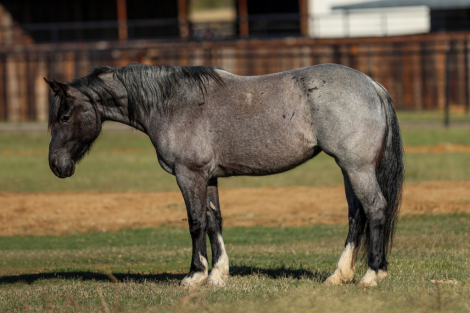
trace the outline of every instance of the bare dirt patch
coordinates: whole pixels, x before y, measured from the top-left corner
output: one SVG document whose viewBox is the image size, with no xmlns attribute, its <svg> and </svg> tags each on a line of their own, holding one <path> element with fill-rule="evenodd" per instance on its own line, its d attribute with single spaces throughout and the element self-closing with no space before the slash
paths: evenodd
<svg viewBox="0 0 470 313">
<path fill-rule="evenodd" d="M 441 143 L 441 144 L 430 146 L 405 146 L 405 152 L 408 153 L 446 153 L 446 152 L 450 153 L 454 152 L 461 153 L 470 153 L 470 146 L 464 145 L 453 144 L 449 144 Z"/>
<path fill-rule="evenodd" d="M 0 193 L 0 236 L 25 235 L 55 235 L 94 231 L 113 231 L 124 228 L 138 228 L 155 227 L 163 225 L 187 227 L 186 210 L 180 192 L 92 192 L 20 193 Z M 286 225 L 284 226 L 323 224 L 347 223 L 347 207 L 343 186 L 323 187 L 243 188 L 220 190 L 220 197 L 225 226 Z M 470 182 L 426 182 L 428 183 L 410 184 L 405 185 L 404 199 L 401 214 L 413 215 L 418 214 L 470 213 Z"/>
</svg>

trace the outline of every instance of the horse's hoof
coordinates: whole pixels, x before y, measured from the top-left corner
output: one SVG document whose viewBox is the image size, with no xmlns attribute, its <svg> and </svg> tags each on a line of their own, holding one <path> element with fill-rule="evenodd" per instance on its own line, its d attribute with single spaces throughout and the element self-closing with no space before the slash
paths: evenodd
<svg viewBox="0 0 470 313">
<path fill-rule="evenodd" d="M 213 286 L 223 287 L 226 286 L 226 282 L 227 282 L 230 276 L 227 274 L 222 274 L 219 270 L 215 269 L 213 269 L 207 281 L 207 283 Z"/>
<path fill-rule="evenodd" d="M 369 288 L 377 286 L 377 280 L 378 276 L 376 272 L 373 270 L 369 268 L 365 275 L 364 276 L 360 281 L 358 285 L 363 288 Z"/>
<path fill-rule="evenodd" d="M 375 287 L 377 286 L 377 282 L 375 281 L 370 282 L 366 282 L 360 281 L 358 285 L 359 287 L 364 288 L 368 288 Z"/>
<path fill-rule="evenodd" d="M 212 286 L 219 287 L 224 287 L 226 286 L 226 282 L 223 280 L 222 279 L 218 280 L 214 279 L 208 279 L 207 283 Z"/>
<path fill-rule="evenodd" d="M 197 287 L 205 283 L 207 279 L 207 273 L 201 272 L 196 272 L 190 277 L 189 275 L 184 278 L 181 283 L 181 286 L 187 288 L 192 288 Z"/>
<path fill-rule="evenodd" d="M 334 273 L 326 279 L 323 283 L 325 285 L 333 286 L 334 285 L 341 285 L 343 284 L 343 280 L 338 273 Z"/>
<path fill-rule="evenodd" d="M 379 270 L 377 274 L 377 279 L 380 280 L 381 280 L 388 276 L 388 272 L 383 270 Z"/>
<path fill-rule="evenodd" d="M 341 285 L 345 283 L 347 283 L 353 280 L 354 279 L 355 271 L 355 267 L 351 268 L 345 268 L 342 270 L 338 270 L 338 269 L 324 281 L 325 286 L 326 285 Z"/>
</svg>

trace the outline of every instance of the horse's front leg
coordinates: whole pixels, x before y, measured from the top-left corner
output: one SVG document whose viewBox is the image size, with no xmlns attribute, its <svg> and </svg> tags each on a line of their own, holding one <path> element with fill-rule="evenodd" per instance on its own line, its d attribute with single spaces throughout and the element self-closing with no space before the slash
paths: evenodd
<svg viewBox="0 0 470 313">
<path fill-rule="evenodd" d="M 207 231 L 211 243 L 212 255 L 212 270 L 208 279 L 208 283 L 217 286 L 225 286 L 226 283 L 229 277 L 229 260 L 226 252 L 222 234 L 222 219 L 219 202 L 217 179 L 214 179 L 209 181 L 207 192 L 207 213 L 208 223 Z"/>
<path fill-rule="evenodd" d="M 176 166 L 175 168 L 177 183 L 183 195 L 187 210 L 189 227 L 190 232 L 192 239 L 192 260 L 190 270 L 187 276 L 182 280 L 182 285 L 191 287 L 200 285 L 205 282 L 208 276 L 208 268 L 206 244 L 207 210 L 207 181 L 202 173 L 193 171 L 181 166 Z"/>
</svg>

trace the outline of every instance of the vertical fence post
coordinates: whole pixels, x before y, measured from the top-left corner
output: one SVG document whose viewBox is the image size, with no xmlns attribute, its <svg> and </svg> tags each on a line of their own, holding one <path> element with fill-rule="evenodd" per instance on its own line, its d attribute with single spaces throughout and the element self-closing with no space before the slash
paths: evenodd
<svg viewBox="0 0 470 313">
<path fill-rule="evenodd" d="M 126 0 L 117 0 L 117 8 L 118 30 L 118 34 L 119 40 L 127 40 L 128 38 L 127 17 L 127 11 Z"/>
<path fill-rule="evenodd" d="M 248 11 L 247 0 L 239 0 L 238 3 L 238 8 L 239 28 L 239 34 L 241 38 L 247 38 L 249 35 L 249 30 Z"/>
<path fill-rule="evenodd" d="M 6 109 L 7 111 L 6 96 L 6 91 L 5 87 L 6 83 L 5 78 L 5 66 L 6 68 L 5 60 L 6 56 L 4 54 L 0 54 L 0 121 L 6 121 L 7 119 L 7 114 Z"/>
<path fill-rule="evenodd" d="M 180 38 L 183 40 L 189 40 L 190 36 L 190 28 L 188 20 L 188 0 L 178 0 L 178 17 L 180 34 Z"/>
<path fill-rule="evenodd" d="M 467 37 L 464 42 L 464 50 L 465 70 L 465 113 L 468 117 L 469 114 L 470 100 L 470 72 L 469 74 L 470 68 L 469 52 L 468 48 L 469 42 Z"/>
<path fill-rule="evenodd" d="M 299 0 L 300 26 L 301 35 L 307 37 L 308 37 L 309 33 L 309 18 L 308 5 L 308 1 L 306 0 Z"/>
<path fill-rule="evenodd" d="M 450 112 L 450 55 L 452 47 L 452 42 L 450 42 L 446 52 L 446 67 L 445 72 L 446 78 L 446 96 L 445 107 L 444 122 L 444 126 L 446 127 L 450 127 L 450 116 L 449 118 Z"/>
</svg>

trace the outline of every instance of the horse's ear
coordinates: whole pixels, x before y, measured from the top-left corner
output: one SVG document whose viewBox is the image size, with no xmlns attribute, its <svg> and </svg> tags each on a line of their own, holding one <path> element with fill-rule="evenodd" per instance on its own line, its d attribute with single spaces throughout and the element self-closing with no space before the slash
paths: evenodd
<svg viewBox="0 0 470 313">
<path fill-rule="evenodd" d="M 55 80 L 48 80 L 48 79 L 44 77 L 45 82 L 48 84 L 53 91 L 53 92 L 58 93 L 62 95 L 65 95 L 67 91 L 68 87 L 68 86 L 62 83 L 60 83 Z"/>
</svg>

